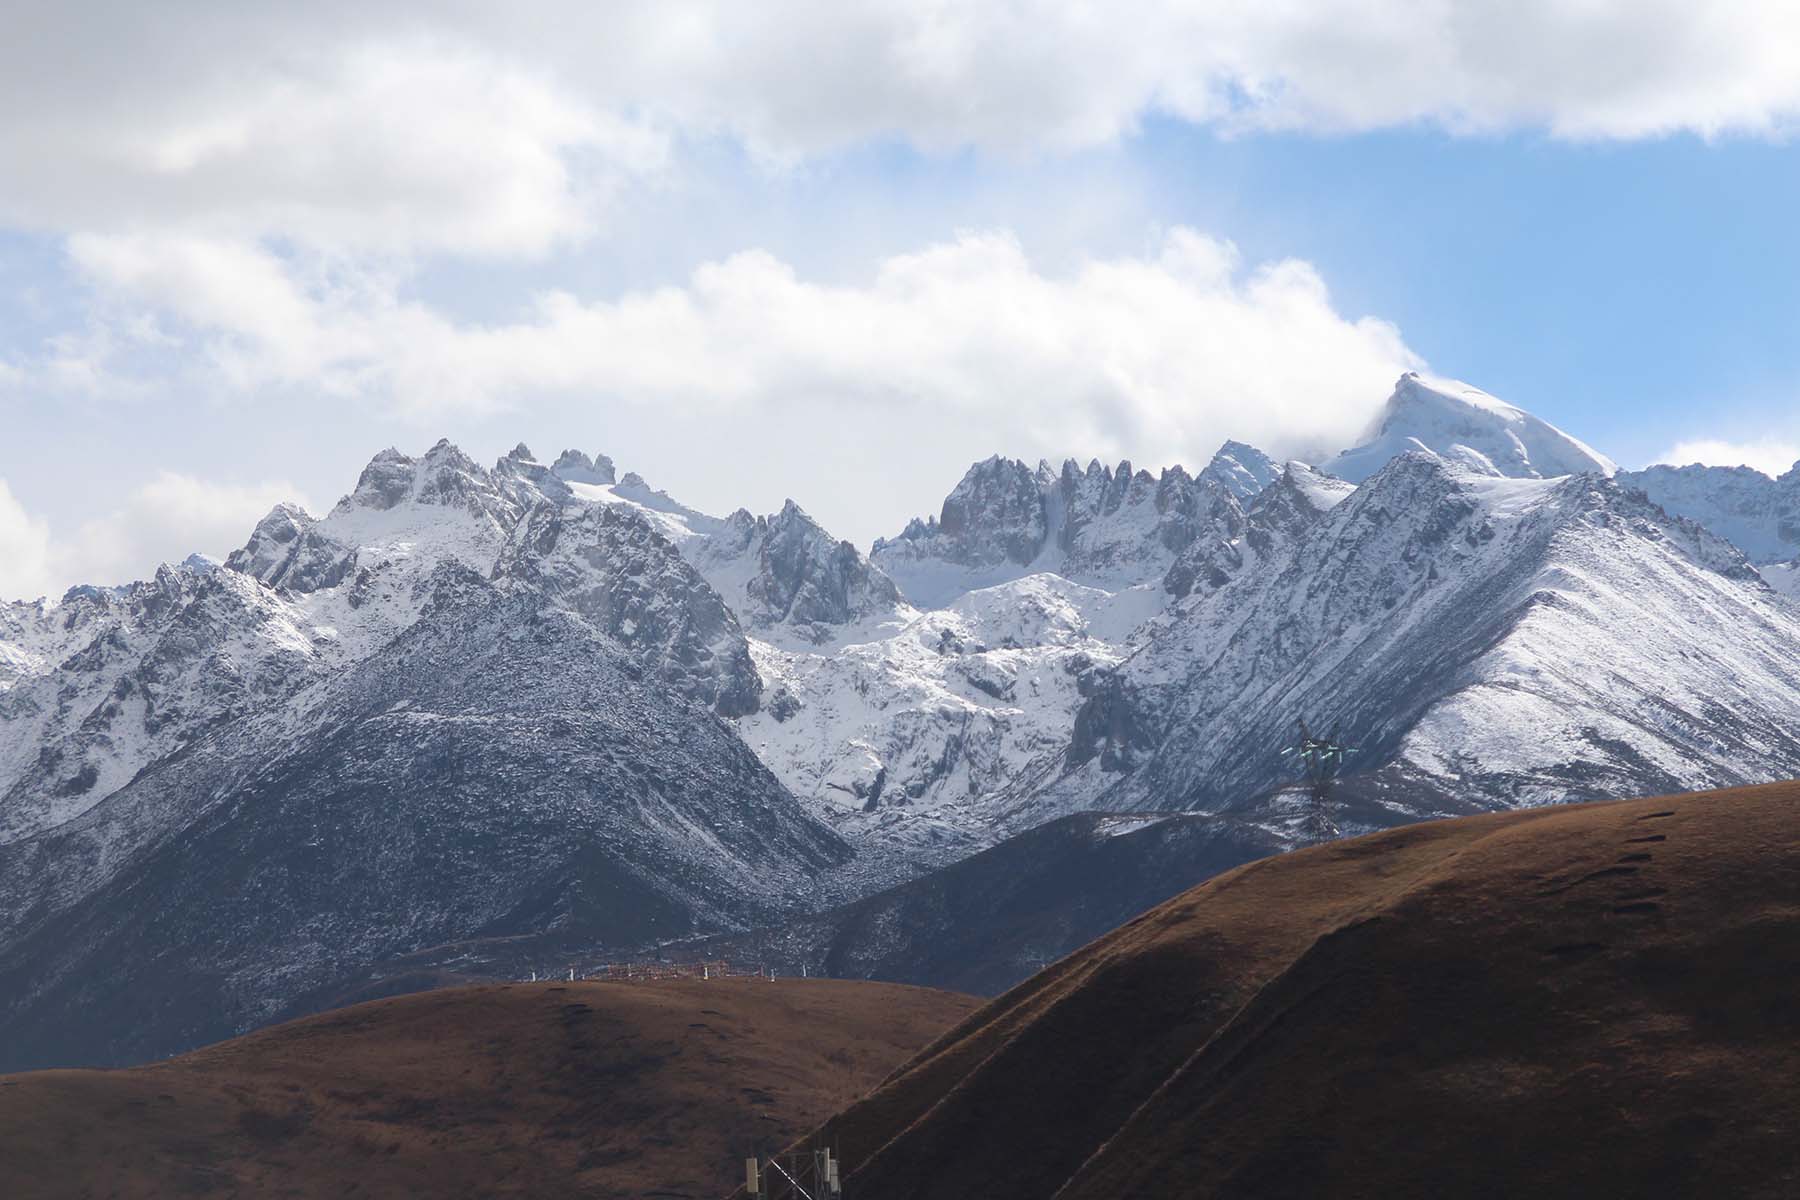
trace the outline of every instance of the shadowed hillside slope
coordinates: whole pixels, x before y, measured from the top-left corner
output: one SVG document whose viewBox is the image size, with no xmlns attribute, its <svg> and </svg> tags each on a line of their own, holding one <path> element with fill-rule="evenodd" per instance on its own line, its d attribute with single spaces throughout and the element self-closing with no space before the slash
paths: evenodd
<svg viewBox="0 0 1800 1200">
<path fill-rule="evenodd" d="M 848 1167 L 847 1194 L 865 1200 L 956 1194 L 1016 1200 L 1292 1196 L 1792 1196 L 1800 1192 L 1800 783 L 1699 794 L 1480 816 L 1408 827 L 1248 864 L 1169 901 L 1007 993 L 824 1128 Z"/>
<path fill-rule="evenodd" d="M 991 997 L 1150 907 L 1225 870 L 1280 850 L 1281 839 L 1256 825 L 1196 814 L 1130 814 L 1080 813 L 1042 825 L 962 861 L 870 897 L 768 930 L 698 942 L 705 954 L 735 961 L 767 962 L 787 972 L 807 971 L 829 977 L 882 979 Z"/>
<path fill-rule="evenodd" d="M 714 1198 L 729 1189 L 747 1154 L 775 1148 L 874 1086 L 901 1061 L 973 1009 L 978 1001 L 947 993 L 883 984 L 747 979 L 479 986 L 373 1002 L 274 1028 L 149 1066 L 120 1071 L 61 1070 L 0 1077 L 0 1152 L 6 1195 L 19 1197 L 253 1195 L 302 1197 L 531 1196 Z"/>
</svg>

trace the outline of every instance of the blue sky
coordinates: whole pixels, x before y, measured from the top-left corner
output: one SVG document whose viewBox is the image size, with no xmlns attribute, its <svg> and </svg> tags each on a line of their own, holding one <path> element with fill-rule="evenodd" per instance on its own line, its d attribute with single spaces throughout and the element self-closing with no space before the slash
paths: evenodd
<svg viewBox="0 0 1800 1200">
<path fill-rule="evenodd" d="M 0 598 L 127 578 L 195 549 L 222 554 L 276 498 L 328 507 L 378 448 L 419 450 L 446 434 L 483 459 L 511 448 L 602 450 L 693 505 L 771 510 L 788 496 L 859 543 L 933 508 L 967 462 L 994 452 L 1197 465 L 1226 436 L 1313 457 L 1355 438 L 1400 370 L 1422 365 L 1521 404 L 1632 467 L 1672 456 L 1777 467 L 1800 452 L 1800 239 L 1794 233 L 1800 28 L 1765 5 L 1439 3 L 1427 6 L 1139 5 L 1109 24 L 1081 4 L 1021 2 L 980 11 L 874 2 L 751 22 L 730 5 L 525 6 L 507 23 L 478 5 L 346 4 L 328 21 L 191 2 L 186 25 L 99 3 L 71 4 L 21 32 L 0 58 Z"/>
<path fill-rule="evenodd" d="M 1481 384 L 1608 448 L 1622 462 L 1640 465 L 1683 441 L 1720 436 L 1745 440 L 1800 431 L 1800 236 L 1792 216 L 1800 188 L 1800 158 L 1788 144 L 1728 137 L 1709 143 L 1690 136 L 1625 144 L 1556 142 L 1535 134 L 1459 139 L 1419 130 L 1330 139 L 1294 138 L 1226 142 L 1171 128 L 1145 146 L 1170 164 L 1166 187 L 1173 204 L 1190 181 L 1207 210 L 1184 219 L 1225 228 L 1255 256 L 1292 253 L 1317 264 L 1344 310 L 1381 313 L 1439 369 Z"/>
</svg>

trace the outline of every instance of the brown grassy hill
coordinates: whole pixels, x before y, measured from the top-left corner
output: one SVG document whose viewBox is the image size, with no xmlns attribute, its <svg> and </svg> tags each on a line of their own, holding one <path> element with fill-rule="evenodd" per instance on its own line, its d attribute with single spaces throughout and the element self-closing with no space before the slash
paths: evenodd
<svg viewBox="0 0 1800 1200">
<path fill-rule="evenodd" d="M 279 1026 L 157 1064 L 120 1071 L 49 1071 L 0 1077 L 0 1195 L 11 1198 L 228 1196 L 291 1197 L 535 1196 L 715 1198 L 741 1178 L 742 1156 L 782 1145 L 861 1094 L 980 1002 L 952 994 L 883 983 L 748 979 L 478 986 L 377 1001 Z"/>
<path fill-rule="evenodd" d="M 1478 817 L 1413 826 L 1249 864 L 1167 902 L 995 1000 L 867 1098 L 829 1122 L 853 1200 L 905 1200 L 925 1196 L 1076 1200 L 1214 1197 L 1591 1197 L 1800 1195 L 1800 783 Z"/>
</svg>

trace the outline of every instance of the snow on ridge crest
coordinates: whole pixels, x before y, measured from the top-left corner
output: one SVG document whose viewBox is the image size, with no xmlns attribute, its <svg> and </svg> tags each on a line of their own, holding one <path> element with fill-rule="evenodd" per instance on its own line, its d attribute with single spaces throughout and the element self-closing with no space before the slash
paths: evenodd
<svg viewBox="0 0 1800 1200">
<path fill-rule="evenodd" d="M 1257 795 L 1290 775 L 1273 756 L 1297 718 L 1336 723 L 1387 779 L 1412 778 L 1423 790 L 1495 807 L 1729 784 L 1800 769 L 1800 677 L 1791 650 L 1800 643 L 1800 614 L 1773 595 L 1730 543 L 1645 501 L 1641 495 L 1597 474 L 1510 480 L 1428 451 L 1399 454 L 1263 566 L 1172 612 L 1133 660 L 1092 692 L 1075 751 L 1120 774 L 1104 805 L 1138 808 L 1154 800 L 1209 808 Z"/>
</svg>

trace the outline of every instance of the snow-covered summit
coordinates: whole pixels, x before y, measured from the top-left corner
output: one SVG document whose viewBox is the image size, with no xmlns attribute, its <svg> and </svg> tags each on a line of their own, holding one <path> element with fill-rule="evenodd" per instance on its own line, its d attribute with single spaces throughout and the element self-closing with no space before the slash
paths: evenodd
<svg viewBox="0 0 1800 1200">
<path fill-rule="evenodd" d="M 573 496 L 571 488 L 553 468 L 537 460 L 525 443 L 521 443 L 496 462 L 492 475 L 496 485 L 514 504 L 521 513 L 542 502 L 561 504 L 569 502 Z"/>
<path fill-rule="evenodd" d="M 439 507 L 461 511 L 472 518 L 503 523 L 513 514 L 490 474 L 447 439 L 441 439 L 417 460 L 392 448 L 379 452 L 363 471 L 354 490 L 335 506 L 326 520 L 337 519 L 341 526 L 352 526 L 358 513 L 384 512 L 406 507 Z M 509 457 L 529 458 L 529 451 L 521 445 Z"/>
<path fill-rule="evenodd" d="M 757 517 L 740 508 L 716 532 L 682 542 L 682 551 L 751 628 L 777 638 L 781 630 L 790 631 L 804 643 L 822 645 L 848 629 L 910 616 L 894 583 L 849 542 L 834 538 L 790 498 L 778 514 Z"/>
<path fill-rule="evenodd" d="M 1400 378 L 1364 443 L 1318 465 L 1327 473 L 1357 484 L 1369 478 L 1395 457 L 1412 450 L 1427 450 L 1478 473 L 1515 478 L 1548 478 L 1581 473 L 1616 474 L 1616 464 L 1577 439 L 1525 411 L 1460 381 L 1428 378 L 1410 372 Z"/>
<path fill-rule="evenodd" d="M 579 450 L 567 449 L 562 452 L 551 466 L 558 477 L 567 482 L 597 485 L 610 485 L 616 482 L 615 468 L 612 458 L 602 453 L 597 453 L 591 458 Z"/>
<path fill-rule="evenodd" d="M 1246 503 L 1279 476 L 1282 470 L 1282 466 L 1260 449 L 1234 440 L 1227 440 L 1200 475 L 1216 479 L 1227 487 L 1240 502 Z"/>
</svg>

